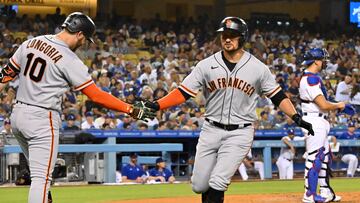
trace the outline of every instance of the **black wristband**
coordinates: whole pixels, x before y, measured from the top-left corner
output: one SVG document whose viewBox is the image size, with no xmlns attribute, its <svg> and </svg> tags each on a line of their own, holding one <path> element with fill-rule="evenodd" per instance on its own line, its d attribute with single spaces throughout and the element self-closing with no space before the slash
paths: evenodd
<svg viewBox="0 0 360 203">
<path fill-rule="evenodd" d="M 295 114 L 291 117 L 294 122 L 299 125 L 300 125 L 302 119 L 300 115 L 297 113 Z"/>
<path fill-rule="evenodd" d="M 159 103 L 156 101 L 151 102 L 147 101 L 146 103 L 145 101 L 145 106 L 149 108 L 153 109 L 157 111 L 160 109 Z"/>
</svg>

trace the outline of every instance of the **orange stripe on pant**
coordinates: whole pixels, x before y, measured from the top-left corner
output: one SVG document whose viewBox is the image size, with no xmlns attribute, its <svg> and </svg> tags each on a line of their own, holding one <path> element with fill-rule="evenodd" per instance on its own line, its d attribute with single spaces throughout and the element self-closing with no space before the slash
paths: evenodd
<svg viewBox="0 0 360 203">
<path fill-rule="evenodd" d="M 47 203 L 46 194 L 46 189 L 49 178 L 50 170 L 51 166 L 51 162 L 53 154 L 54 140 L 54 131 L 52 119 L 52 113 L 50 110 L 49 115 L 50 124 L 51 132 L 51 142 L 50 155 L 48 165 L 47 171 L 45 184 L 44 187 L 43 198 L 42 202 L 44 203 Z"/>
</svg>

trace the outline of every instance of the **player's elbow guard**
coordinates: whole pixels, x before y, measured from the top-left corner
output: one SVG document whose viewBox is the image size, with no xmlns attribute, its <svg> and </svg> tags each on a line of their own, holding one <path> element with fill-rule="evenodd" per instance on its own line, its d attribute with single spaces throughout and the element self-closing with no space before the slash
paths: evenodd
<svg viewBox="0 0 360 203">
<path fill-rule="evenodd" d="M 282 90 L 280 91 L 274 95 L 274 96 L 270 98 L 272 102 L 275 106 L 279 106 L 280 104 L 283 100 L 288 98 Z"/>
</svg>

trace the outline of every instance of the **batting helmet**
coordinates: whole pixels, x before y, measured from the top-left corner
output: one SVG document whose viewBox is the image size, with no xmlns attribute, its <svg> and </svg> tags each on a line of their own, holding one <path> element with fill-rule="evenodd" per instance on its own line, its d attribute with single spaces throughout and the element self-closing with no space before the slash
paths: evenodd
<svg viewBox="0 0 360 203">
<path fill-rule="evenodd" d="M 317 48 L 313 48 L 309 50 L 304 54 L 304 60 L 302 64 L 305 65 L 311 65 L 316 60 L 327 60 L 329 59 L 329 55 L 326 49 Z"/>
<path fill-rule="evenodd" d="M 75 33 L 81 31 L 87 39 L 93 43 L 94 43 L 92 36 L 94 34 L 95 30 L 95 24 L 92 19 L 88 16 L 80 12 L 76 12 L 72 13 L 66 18 L 61 27 L 65 29 L 71 33 Z"/>
<path fill-rule="evenodd" d="M 247 40 L 248 36 L 248 28 L 246 22 L 242 19 L 238 17 L 226 17 L 221 21 L 219 29 L 218 28 L 217 32 L 222 32 L 226 30 L 229 30 L 234 31 L 239 34 L 240 38 L 240 43 L 241 45 Z"/>
</svg>

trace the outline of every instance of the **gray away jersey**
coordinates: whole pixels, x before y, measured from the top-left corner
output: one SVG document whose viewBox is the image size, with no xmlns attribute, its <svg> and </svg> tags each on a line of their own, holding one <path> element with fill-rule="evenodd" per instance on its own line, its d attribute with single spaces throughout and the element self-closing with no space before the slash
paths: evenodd
<svg viewBox="0 0 360 203">
<path fill-rule="evenodd" d="M 19 78 L 19 87 L 17 93 L 16 99 L 21 102 L 61 111 L 61 103 L 63 94 L 72 87 L 75 90 L 80 90 L 93 83 L 92 79 L 88 72 L 88 68 L 64 42 L 56 38 L 55 35 L 44 35 L 26 41 L 21 45 L 10 59 L 11 64 L 20 69 Z"/>
<path fill-rule="evenodd" d="M 199 89 L 202 88 L 206 101 L 206 109 L 205 116 L 211 120 L 226 124 L 241 124 L 255 121 L 257 119 L 255 110 L 258 97 L 263 94 L 270 98 L 282 89 L 276 82 L 268 67 L 248 52 L 244 52 L 240 60 L 232 71 L 227 68 L 224 62 L 220 51 L 198 63 L 191 73 L 187 76 L 179 87 L 191 96 L 195 96 Z"/>
</svg>

